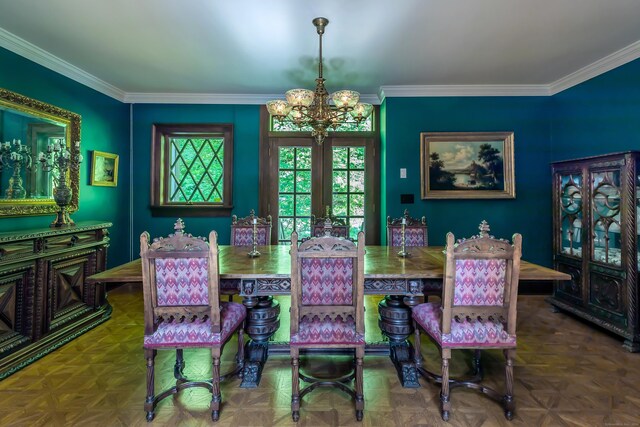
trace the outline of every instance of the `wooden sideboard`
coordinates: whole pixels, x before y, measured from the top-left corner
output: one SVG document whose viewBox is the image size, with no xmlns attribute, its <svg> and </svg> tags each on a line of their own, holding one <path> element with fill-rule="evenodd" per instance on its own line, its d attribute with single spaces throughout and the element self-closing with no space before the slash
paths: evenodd
<svg viewBox="0 0 640 427">
<path fill-rule="evenodd" d="M 106 320 L 110 317 L 111 309 L 105 298 L 105 289 L 103 285 L 94 285 L 87 283 L 86 278 L 105 269 L 109 242 L 108 229 L 113 224 L 106 222 L 90 221 L 78 223 L 75 227 L 57 229 L 47 228 L 22 230 L 0 233 L 0 380 L 50 352 Z"/>
</svg>

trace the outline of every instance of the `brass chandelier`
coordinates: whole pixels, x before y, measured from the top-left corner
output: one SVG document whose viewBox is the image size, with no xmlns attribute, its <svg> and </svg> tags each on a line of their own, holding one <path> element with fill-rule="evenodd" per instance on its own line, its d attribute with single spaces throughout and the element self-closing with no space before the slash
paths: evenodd
<svg viewBox="0 0 640 427">
<path fill-rule="evenodd" d="M 325 88 L 323 74 L 322 47 L 322 36 L 329 22 L 327 18 L 319 17 L 312 20 L 319 36 L 319 55 L 318 76 L 315 91 L 304 89 L 292 89 L 285 93 L 286 100 L 273 100 L 266 103 L 267 108 L 271 116 L 277 120 L 282 121 L 288 118 L 301 129 L 308 125 L 313 129 L 311 133 L 318 144 L 322 144 L 330 129 L 334 130 L 341 124 L 347 121 L 349 114 L 359 124 L 372 114 L 373 108 L 371 104 L 359 102 L 360 93 L 350 90 L 339 90 L 330 95 Z"/>
</svg>

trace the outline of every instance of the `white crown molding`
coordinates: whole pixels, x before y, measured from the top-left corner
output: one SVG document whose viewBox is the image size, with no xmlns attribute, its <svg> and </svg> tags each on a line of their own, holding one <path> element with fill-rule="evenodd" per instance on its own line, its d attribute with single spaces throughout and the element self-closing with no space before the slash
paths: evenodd
<svg viewBox="0 0 640 427">
<path fill-rule="evenodd" d="M 115 99 L 123 102 L 125 97 L 125 92 L 118 88 L 61 59 L 23 39 L 1 28 L 0 29 L 0 46 L 42 66 L 65 76 L 75 81 Z"/>
<path fill-rule="evenodd" d="M 393 85 L 393 86 L 380 86 L 379 96 L 382 101 L 386 97 L 462 97 L 481 96 L 485 97 L 490 96 L 549 96 L 549 85 Z"/>
<path fill-rule="evenodd" d="M 565 90 L 616 68 L 634 60 L 640 58 L 640 40 L 623 48 L 572 73 L 564 77 L 553 82 L 549 85 L 550 91 L 549 95 L 554 95 Z"/>
</svg>

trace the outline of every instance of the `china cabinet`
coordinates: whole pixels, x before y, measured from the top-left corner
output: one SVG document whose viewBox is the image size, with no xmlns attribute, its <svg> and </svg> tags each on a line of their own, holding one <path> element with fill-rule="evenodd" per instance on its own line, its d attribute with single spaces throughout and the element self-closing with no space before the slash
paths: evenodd
<svg viewBox="0 0 640 427">
<path fill-rule="evenodd" d="M 554 307 L 568 311 L 625 338 L 624 347 L 630 351 L 640 351 L 638 290 L 638 270 L 640 266 L 639 245 L 640 185 L 639 165 L 640 152 L 626 152 L 553 163 L 553 201 L 554 265 L 556 269 L 571 275 L 572 281 L 556 282 L 553 295 L 549 300 Z"/>
<path fill-rule="evenodd" d="M 53 229 L 49 228 L 22 230 L 0 233 L 0 380 L 37 359 L 52 351 L 109 318 L 112 309 L 106 301 L 104 285 L 89 284 L 86 279 L 92 275 L 105 270 L 107 251 L 109 245 L 108 228 L 113 224 L 106 222 L 88 221 L 79 223 L 74 227 Z"/>
</svg>

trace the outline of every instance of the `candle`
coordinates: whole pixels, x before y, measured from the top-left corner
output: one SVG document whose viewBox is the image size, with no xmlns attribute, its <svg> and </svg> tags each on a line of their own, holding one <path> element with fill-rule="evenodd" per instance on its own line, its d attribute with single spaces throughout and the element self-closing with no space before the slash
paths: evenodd
<svg viewBox="0 0 640 427">
<path fill-rule="evenodd" d="M 80 147 L 80 141 L 76 141 L 75 143 L 75 147 L 78 148 Z"/>
<path fill-rule="evenodd" d="M 39 152 L 38 157 L 38 161 L 42 161 L 41 162 L 45 160 L 45 156 L 43 152 Z"/>
<path fill-rule="evenodd" d="M 59 141 L 56 140 L 56 141 L 53 146 L 53 150 L 56 151 L 60 151 L 61 146 L 60 145 Z"/>
<path fill-rule="evenodd" d="M 81 163 L 83 161 L 83 157 L 82 154 L 79 154 L 78 157 L 78 163 Z"/>
<path fill-rule="evenodd" d="M 253 218 L 253 224 L 256 225 L 257 223 L 257 218 Z"/>
<path fill-rule="evenodd" d="M 54 147 L 50 144 L 48 144 L 47 147 L 47 152 L 50 153 L 52 152 L 53 148 Z"/>
<path fill-rule="evenodd" d="M 406 218 L 402 218 L 402 225 L 406 225 Z"/>
</svg>

